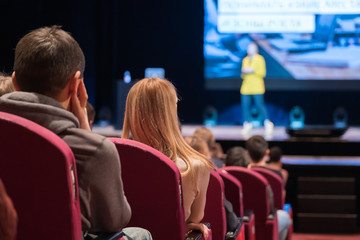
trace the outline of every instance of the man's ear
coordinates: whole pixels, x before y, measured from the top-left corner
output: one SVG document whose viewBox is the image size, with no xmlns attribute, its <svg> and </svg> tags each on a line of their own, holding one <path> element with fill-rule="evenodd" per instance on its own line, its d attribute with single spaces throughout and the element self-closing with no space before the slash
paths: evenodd
<svg viewBox="0 0 360 240">
<path fill-rule="evenodd" d="M 80 75 L 81 75 L 80 71 L 78 71 L 72 76 L 71 77 L 68 83 L 68 87 L 69 95 L 72 95 L 74 92 L 77 93 L 78 88 L 80 81 Z"/>
<path fill-rule="evenodd" d="M 15 70 L 12 74 L 12 82 L 15 90 L 17 91 L 21 91 L 18 85 L 15 74 Z"/>
</svg>

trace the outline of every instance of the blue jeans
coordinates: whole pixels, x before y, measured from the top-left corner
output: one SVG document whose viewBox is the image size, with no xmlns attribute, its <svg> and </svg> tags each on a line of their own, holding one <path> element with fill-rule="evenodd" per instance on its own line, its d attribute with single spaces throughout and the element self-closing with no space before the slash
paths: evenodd
<svg viewBox="0 0 360 240">
<path fill-rule="evenodd" d="M 243 94 L 241 95 L 241 99 L 243 118 L 244 123 L 245 121 L 250 122 L 251 116 L 251 109 L 252 99 L 254 103 L 254 104 L 258 110 L 262 120 L 268 119 L 268 116 L 267 111 L 265 107 L 264 98 L 264 94 L 248 95 Z"/>
<path fill-rule="evenodd" d="M 152 240 L 152 236 L 151 236 L 150 232 L 144 229 L 135 227 L 126 227 L 128 228 L 124 228 L 123 231 L 125 234 L 124 239 L 129 240 Z"/>
<path fill-rule="evenodd" d="M 291 220 L 289 215 L 286 211 L 282 210 L 277 210 L 277 214 L 279 235 L 279 240 L 285 240 L 287 235 L 288 229 L 291 223 Z"/>
</svg>

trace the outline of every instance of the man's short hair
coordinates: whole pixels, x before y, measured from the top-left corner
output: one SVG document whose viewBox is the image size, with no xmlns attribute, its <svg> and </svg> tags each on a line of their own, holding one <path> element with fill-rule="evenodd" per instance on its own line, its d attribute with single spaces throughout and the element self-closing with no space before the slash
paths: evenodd
<svg viewBox="0 0 360 240">
<path fill-rule="evenodd" d="M 265 139 L 261 136 L 259 135 L 255 135 L 248 139 L 246 143 L 246 149 L 247 149 L 249 154 L 252 161 L 256 163 L 261 161 L 261 160 L 265 155 L 268 148 L 268 144 Z"/>
<path fill-rule="evenodd" d="M 269 162 L 274 162 L 272 163 L 280 162 L 282 155 L 282 151 L 280 147 L 276 146 L 272 147 L 270 149 L 269 159 Z"/>
<path fill-rule="evenodd" d="M 250 157 L 249 157 L 247 152 L 246 151 L 243 147 L 232 147 L 226 152 L 225 165 L 228 166 L 233 166 L 248 167 L 248 166 L 250 162 Z"/>
<path fill-rule="evenodd" d="M 40 28 L 32 31 L 23 37 L 18 43 L 15 50 L 14 70 L 18 86 L 23 91 L 30 92 L 34 92 L 46 95 L 57 95 L 60 91 L 64 89 L 70 78 L 79 70 L 82 78 L 85 66 L 85 60 L 84 55 L 80 47 L 74 38 L 68 33 L 62 30 L 60 26 L 53 26 Z"/>
<path fill-rule="evenodd" d="M 0 97 L 5 94 L 8 93 L 15 91 L 12 81 L 12 78 L 4 73 L 1 73 L 0 71 Z"/>
</svg>

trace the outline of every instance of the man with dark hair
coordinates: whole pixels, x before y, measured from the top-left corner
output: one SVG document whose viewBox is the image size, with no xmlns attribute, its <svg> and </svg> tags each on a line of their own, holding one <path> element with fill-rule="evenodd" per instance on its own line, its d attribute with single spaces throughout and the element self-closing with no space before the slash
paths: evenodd
<svg viewBox="0 0 360 240">
<path fill-rule="evenodd" d="M 281 157 L 282 159 L 282 151 L 280 147 L 276 146 L 270 148 L 269 159 L 269 161 L 266 167 L 273 170 L 278 171 L 280 172 L 283 178 L 284 184 L 285 186 L 288 178 L 288 171 L 282 168 Z"/>
<path fill-rule="evenodd" d="M 259 135 L 255 135 L 248 139 L 246 143 L 246 148 L 248 152 L 251 159 L 250 167 L 257 167 L 266 168 L 272 171 L 278 175 L 283 179 L 281 172 L 276 170 L 272 169 L 266 167 L 266 159 L 269 155 L 270 151 L 268 148 L 268 144 L 265 139 L 261 136 Z"/>
<path fill-rule="evenodd" d="M 266 159 L 269 154 L 268 144 L 262 136 L 256 135 L 248 139 L 246 143 L 246 147 L 250 157 L 250 162 L 249 167 L 258 167 L 265 168 L 274 172 L 282 178 L 282 176 L 280 172 L 266 167 Z M 286 237 L 288 229 L 291 223 L 290 217 L 288 213 L 283 210 L 276 210 L 278 220 L 279 232 L 279 239 L 284 240 Z M 273 202 L 273 193 L 270 186 L 269 191 L 271 209 L 274 209 Z"/>
<path fill-rule="evenodd" d="M 124 228 L 131 218 L 131 210 L 124 193 L 121 175 L 121 168 L 117 150 L 112 142 L 106 138 L 90 131 L 86 108 L 87 98 L 88 98 L 83 78 L 85 63 L 84 55 L 79 45 L 71 35 L 57 26 L 40 28 L 30 32 L 19 41 L 15 50 L 14 70 L 12 78 L 16 92 L 5 95 L 0 98 L 0 111 L 11 113 L 26 118 L 43 126 L 61 137 L 71 148 L 75 157 L 78 177 L 82 227 L 86 239 L 90 238 L 88 233 L 105 233 L 118 232 Z M 146 230 L 138 229 L 130 229 L 128 233 L 132 238 L 141 239 L 151 239 L 150 235 Z M 138 238 L 138 234 L 145 237 Z"/>
</svg>

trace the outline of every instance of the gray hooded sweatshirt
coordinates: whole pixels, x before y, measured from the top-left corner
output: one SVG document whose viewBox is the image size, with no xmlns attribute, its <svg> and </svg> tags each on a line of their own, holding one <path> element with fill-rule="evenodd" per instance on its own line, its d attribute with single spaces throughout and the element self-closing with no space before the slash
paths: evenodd
<svg viewBox="0 0 360 240">
<path fill-rule="evenodd" d="M 124 228 L 129 221 L 131 216 L 131 210 L 124 193 L 123 185 L 121 177 L 121 169 L 119 156 L 116 148 L 113 143 L 104 137 L 87 130 L 80 129 L 78 119 L 70 112 L 66 110 L 55 100 L 40 94 L 24 92 L 13 92 L 0 97 L 0 111 L 17 115 L 30 120 L 50 130 L 62 138 L 70 147 L 74 154 L 76 160 L 77 174 L 78 178 L 82 225 L 82 229 L 85 231 L 117 232 Z"/>
</svg>

